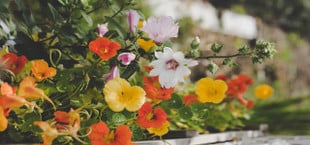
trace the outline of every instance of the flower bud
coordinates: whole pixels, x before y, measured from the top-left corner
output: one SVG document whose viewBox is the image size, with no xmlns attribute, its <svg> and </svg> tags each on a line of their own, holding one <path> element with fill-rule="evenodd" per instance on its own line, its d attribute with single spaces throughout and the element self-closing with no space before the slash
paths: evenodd
<svg viewBox="0 0 310 145">
<path fill-rule="evenodd" d="M 191 43 L 191 48 L 193 49 L 197 49 L 199 47 L 200 43 L 200 39 L 197 35 Z"/>
<path fill-rule="evenodd" d="M 104 23 L 106 24 L 98 24 L 97 29 L 98 35 L 99 37 L 103 37 L 104 34 L 108 32 L 108 26 L 107 28 L 108 24 L 109 23 Z"/>
</svg>

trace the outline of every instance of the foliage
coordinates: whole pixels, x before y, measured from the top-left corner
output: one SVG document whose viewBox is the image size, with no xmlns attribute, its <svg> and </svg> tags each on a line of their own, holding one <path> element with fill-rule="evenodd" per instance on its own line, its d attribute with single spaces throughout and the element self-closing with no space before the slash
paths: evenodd
<svg viewBox="0 0 310 145">
<path fill-rule="evenodd" d="M 272 43 L 264 41 L 258 41 L 256 47 L 241 46 L 236 54 L 224 56 L 220 54 L 222 45 L 218 44 L 213 44 L 211 49 L 213 54 L 209 56 L 201 56 L 199 49 L 199 37 L 194 38 L 186 54 L 180 51 L 175 51 L 174 44 L 170 39 L 177 37 L 179 25 L 171 17 L 145 18 L 141 12 L 132 9 L 138 9 L 136 0 L 117 1 L 107 0 L 100 1 L 54 0 L 46 1 L 17 1 L 2 1 L 3 13 L 1 13 L 1 24 L 0 41 L 3 46 L 0 54 L 1 58 L 0 68 L 1 84 L 0 109 L 0 138 L 7 138 L 0 143 L 42 142 L 46 144 L 101 144 L 105 143 L 116 144 L 130 144 L 132 140 L 150 139 L 156 136 L 162 136 L 170 130 L 185 129 L 193 129 L 202 132 L 209 128 L 223 131 L 229 128 L 235 128 L 243 126 L 242 120 L 248 119 L 251 104 L 242 95 L 246 90 L 240 90 L 235 94 L 227 94 L 231 88 L 249 86 L 242 77 L 222 79 L 214 78 L 202 78 L 200 84 L 214 86 L 207 91 L 199 90 L 194 82 L 190 82 L 186 79 L 190 72 L 190 67 L 197 65 L 199 59 L 223 59 L 223 65 L 236 66 L 231 57 L 246 56 L 251 57 L 254 63 L 262 63 L 264 59 L 272 58 L 275 52 Z M 207 69 L 212 73 L 216 73 L 217 64 L 212 64 Z M 236 79 L 239 83 L 229 86 L 229 82 Z M 220 87 L 212 84 L 222 84 Z"/>
</svg>

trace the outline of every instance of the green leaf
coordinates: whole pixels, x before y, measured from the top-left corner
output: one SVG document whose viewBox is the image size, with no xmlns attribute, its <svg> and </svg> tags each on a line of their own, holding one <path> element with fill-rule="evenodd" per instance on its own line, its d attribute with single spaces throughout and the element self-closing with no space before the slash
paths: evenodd
<svg viewBox="0 0 310 145">
<path fill-rule="evenodd" d="M 121 75 L 121 77 L 125 79 L 129 79 L 139 68 L 139 67 L 138 63 L 134 61 L 135 62 L 131 62 L 131 63 L 125 70 Z"/>
<path fill-rule="evenodd" d="M 190 108 L 186 106 L 181 108 L 178 110 L 178 112 L 181 118 L 186 119 L 190 119 L 193 115 L 193 113 L 192 113 Z"/>
<path fill-rule="evenodd" d="M 51 19 L 54 21 L 56 21 L 57 11 L 49 2 L 48 5 L 48 6 L 51 13 Z"/>
<path fill-rule="evenodd" d="M 178 108 L 182 107 L 182 101 L 180 96 L 176 94 L 172 94 L 172 96 L 170 100 L 168 102 L 169 107 L 174 108 Z"/>
<path fill-rule="evenodd" d="M 120 125 L 126 123 L 127 119 L 126 116 L 121 113 L 115 113 L 112 115 L 111 122 L 115 125 Z"/>
<path fill-rule="evenodd" d="M 126 32 L 124 28 L 123 27 L 122 28 L 120 24 L 113 19 L 109 17 L 105 17 L 108 22 L 110 26 L 114 26 L 119 35 L 122 39 L 124 39 L 126 35 Z"/>
<path fill-rule="evenodd" d="M 81 13 L 83 17 L 86 21 L 89 27 L 91 27 L 93 24 L 92 18 L 83 11 L 81 11 Z"/>
</svg>

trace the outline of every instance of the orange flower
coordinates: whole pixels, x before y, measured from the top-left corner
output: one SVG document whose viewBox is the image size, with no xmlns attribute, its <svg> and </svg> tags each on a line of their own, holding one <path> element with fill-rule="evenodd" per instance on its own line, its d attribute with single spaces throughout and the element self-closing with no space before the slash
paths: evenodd
<svg viewBox="0 0 310 145">
<path fill-rule="evenodd" d="M 228 89 L 227 94 L 231 97 L 235 97 L 239 95 L 244 93 L 249 85 L 252 85 L 253 83 L 252 79 L 245 75 L 239 74 L 241 75 L 239 75 L 235 78 L 231 80 L 227 83 L 228 85 Z"/>
<path fill-rule="evenodd" d="M 171 94 L 174 92 L 174 88 L 162 88 L 158 80 L 158 76 L 154 76 L 156 77 L 144 77 L 143 82 L 144 82 L 144 86 L 143 88 L 146 92 L 146 97 L 155 100 L 169 100 L 171 98 Z"/>
<path fill-rule="evenodd" d="M 27 105 L 33 106 L 33 104 L 32 104 L 21 97 L 16 95 L 14 90 L 7 82 L 1 84 L 1 90 L 0 103 L 0 107 L 2 107 L 5 116 L 8 116 L 10 111 L 14 108 L 18 108 L 24 105 L 25 104 L 29 104 Z"/>
<path fill-rule="evenodd" d="M 254 104 L 254 101 L 248 100 L 247 100 L 243 97 L 242 96 L 238 96 L 238 98 L 237 98 L 240 103 L 244 106 L 249 109 L 253 108 Z"/>
<path fill-rule="evenodd" d="M 52 77 L 56 75 L 56 69 L 51 67 L 48 67 L 48 63 L 42 59 L 40 60 L 35 60 L 31 62 L 32 64 L 32 73 L 38 81 L 41 81 L 47 78 L 48 78 Z"/>
<path fill-rule="evenodd" d="M 4 60 L 9 70 L 11 70 L 13 73 L 17 73 L 21 71 L 24 67 L 24 66 L 28 60 L 25 56 L 21 55 L 23 56 L 18 56 L 14 53 L 8 53 L 4 55 L 3 55 L 1 59 L 3 62 Z"/>
<path fill-rule="evenodd" d="M 43 145 L 52 145 L 54 139 L 57 138 L 58 134 L 59 136 L 59 133 L 56 128 L 51 127 L 47 122 L 41 121 L 35 121 L 34 124 L 35 125 L 40 127 L 43 131 L 42 136 L 41 134 L 43 141 Z"/>
<path fill-rule="evenodd" d="M 199 102 L 196 95 L 190 94 L 186 96 L 184 96 L 182 100 L 184 104 L 189 106 L 190 105 L 195 102 Z"/>
<path fill-rule="evenodd" d="M 69 123 L 69 114 L 67 112 L 61 111 L 57 111 L 54 113 L 55 119 L 56 121 L 62 123 Z"/>
<path fill-rule="evenodd" d="M 25 77 L 21 82 L 19 88 L 19 92 L 18 90 L 19 96 L 20 96 L 27 99 L 32 99 L 37 100 L 35 99 L 43 98 L 50 102 L 53 105 L 54 109 L 56 108 L 54 103 L 53 102 L 49 97 L 45 95 L 44 91 L 40 89 L 35 87 L 36 86 L 34 77 L 29 76 L 27 77 Z"/>
<path fill-rule="evenodd" d="M 107 60 L 108 60 L 116 55 L 118 50 L 122 47 L 121 46 L 119 43 L 110 41 L 108 38 L 104 37 L 98 37 L 98 38 L 90 42 L 89 45 L 90 50 L 100 56 L 102 60 L 106 61 Z"/>
<path fill-rule="evenodd" d="M 257 86 L 254 91 L 255 91 L 255 96 L 258 98 L 262 99 L 266 99 L 270 97 L 273 93 L 273 88 L 270 86 L 266 84 L 262 84 L 258 86 Z"/>
<path fill-rule="evenodd" d="M 148 128 L 152 127 L 156 128 L 162 126 L 165 121 L 166 123 L 167 117 L 167 116 L 164 110 L 160 108 L 155 108 L 153 112 L 152 105 L 148 102 L 146 102 L 138 111 L 138 116 L 137 121 L 138 125 L 139 125 L 144 128 Z"/>
<path fill-rule="evenodd" d="M 113 131 L 110 132 L 109 128 L 107 126 L 104 122 L 101 121 L 97 123 L 92 125 L 91 125 L 90 129 L 91 133 L 87 136 L 90 140 L 92 145 L 131 145 L 133 144 L 131 140 L 132 136 L 132 134 L 128 126 L 122 125 L 118 126 L 115 132 Z"/>
<path fill-rule="evenodd" d="M 4 110 L 0 105 L 0 132 L 4 131 L 4 129 L 5 131 L 8 125 L 8 121 L 5 115 Z"/>
</svg>

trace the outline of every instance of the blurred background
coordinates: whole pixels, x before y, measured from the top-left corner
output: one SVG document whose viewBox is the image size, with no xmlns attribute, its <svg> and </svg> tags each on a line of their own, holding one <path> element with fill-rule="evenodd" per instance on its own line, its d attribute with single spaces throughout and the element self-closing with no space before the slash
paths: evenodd
<svg viewBox="0 0 310 145">
<path fill-rule="evenodd" d="M 274 42 L 278 52 L 274 58 L 262 64 L 257 65 L 253 65 L 249 58 L 239 58 L 235 60 L 240 66 L 232 69 L 230 68 L 221 67 L 216 74 L 245 74 L 250 76 L 257 82 L 266 82 L 274 87 L 274 95 L 267 100 L 256 102 L 253 113 L 253 117 L 246 123 L 251 124 L 256 124 L 265 123 L 269 125 L 269 133 L 273 134 L 288 135 L 310 135 L 310 33 L 310 0 L 296 0 L 292 1 L 284 0 L 194 0 L 147 0 L 141 2 L 144 14 L 147 18 L 150 14 L 158 16 L 164 15 L 173 17 L 178 20 L 180 27 L 180 32 L 177 41 L 181 49 L 186 49 L 191 40 L 187 39 L 199 36 L 201 42 L 200 47 L 203 55 L 207 55 L 210 48 L 211 44 L 215 42 L 224 45 L 223 53 L 232 54 L 240 47 L 244 44 L 253 45 L 258 40 L 266 40 Z M 211 62 L 204 60 L 199 66 L 195 68 L 191 78 L 193 80 L 209 75 L 206 70 L 206 66 Z M 220 63 L 215 61 L 213 63 Z"/>
</svg>

